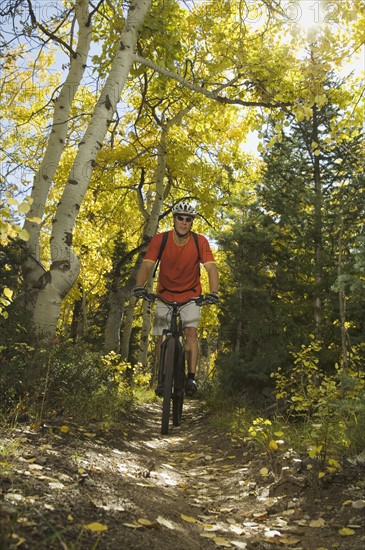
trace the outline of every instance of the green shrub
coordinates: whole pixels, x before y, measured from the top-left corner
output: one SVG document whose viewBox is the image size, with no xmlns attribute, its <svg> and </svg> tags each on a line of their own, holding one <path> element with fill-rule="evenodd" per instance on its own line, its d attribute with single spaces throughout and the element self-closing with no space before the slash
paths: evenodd
<svg viewBox="0 0 365 550">
<path fill-rule="evenodd" d="M 318 357 L 321 351 L 321 344 L 314 339 L 309 346 L 302 346 L 301 351 L 293 354 L 294 360 L 292 369 L 285 373 L 279 368 L 272 376 L 276 383 L 276 397 L 287 404 L 285 410 L 270 419 L 259 416 L 254 417 L 245 409 L 236 409 L 231 419 L 231 434 L 246 442 L 250 441 L 262 452 L 266 452 L 269 457 L 286 449 L 292 449 L 301 454 L 306 454 L 316 475 L 320 478 L 339 469 L 344 458 L 357 453 L 364 449 L 365 443 L 364 423 L 365 419 L 365 376 L 356 360 L 357 354 L 353 350 L 351 366 L 345 368 L 335 365 L 332 375 L 320 371 Z"/>
<path fill-rule="evenodd" d="M 130 365 L 120 361 L 120 357 L 115 354 L 104 355 L 90 350 L 87 346 L 68 343 L 54 345 L 51 349 L 36 349 L 24 344 L 18 344 L 12 349 L 2 349 L 2 368 L 0 372 L 0 391 L 4 397 L 1 406 L 3 415 L 12 414 L 18 417 L 20 412 L 25 411 L 38 418 L 51 411 L 69 414 L 77 418 L 116 418 L 119 414 L 128 412 L 134 404 L 134 395 L 127 376 Z"/>
</svg>

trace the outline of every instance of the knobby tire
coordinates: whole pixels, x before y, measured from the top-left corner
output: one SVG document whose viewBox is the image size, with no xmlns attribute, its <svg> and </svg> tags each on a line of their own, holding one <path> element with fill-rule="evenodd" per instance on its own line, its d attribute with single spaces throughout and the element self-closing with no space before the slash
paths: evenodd
<svg viewBox="0 0 365 550">
<path fill-rule="evenodd" d="M 166 347 L 163 356 L 164 363 L 163 367 L 164 377 L 164 390 L 162 408 L 161 435 L 167 435 L 169 430 L 169 425 L 170 409 L 172 393 L 173 379 L 174 370 L 175 350 L 175 339 L 171 337 L 164 342 Z"/>
<path fill-rule="evenodd" d="M 183 405 L 183 402 L 184 396 L 182 392 L 180 395 L 176 396 L 173 397 L 173 425 L 176 426 L 180 426 L 181 422 Z"/>
<path fill-rule="evenodd" d="M 180 426 L 181 422 L 184 398 L 185 374 L 185 353 L 183 349 L 180 350 L 181 356 L 176 358 L 175 365 L 175 379 L 174 384 L 173 407 L 173 426 Z"/>
</svg>

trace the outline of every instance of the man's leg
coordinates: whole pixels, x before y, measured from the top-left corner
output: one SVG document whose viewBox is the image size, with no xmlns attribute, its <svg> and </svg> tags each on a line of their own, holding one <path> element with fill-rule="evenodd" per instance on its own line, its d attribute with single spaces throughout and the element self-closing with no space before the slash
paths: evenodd
<svg viewBox="0 0 365 550">
<path fill-rule="evenodd" d="M 185 349 L 188 368 L 188 373 L 195 373 L 198 360 L 199 350 L 198 344 L 197 329 L 194 327 L 187 327 L 184 329 L 185 345 Z"/>
</svg>

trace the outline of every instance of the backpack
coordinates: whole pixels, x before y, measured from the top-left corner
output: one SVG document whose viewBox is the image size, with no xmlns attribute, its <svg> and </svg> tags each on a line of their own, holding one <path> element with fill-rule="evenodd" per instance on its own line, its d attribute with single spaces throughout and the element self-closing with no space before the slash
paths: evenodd
<svg viewBox="0 0 365 550">
<path fill-rule="evenodd" d="M 155 277 L 158 267 L 159 266 L 161 257 L 166 245 L 167 240 L 169 231 L 163 232 L 163 236 L 159 251 L 158 256 L 153 274 L 153 277 Z M 200 254 L 198 238 L 197 233 L 191 231 L 191 236 L 192 234 L 198 253 L 198 260 L 200 264 Z"/>
</svg>

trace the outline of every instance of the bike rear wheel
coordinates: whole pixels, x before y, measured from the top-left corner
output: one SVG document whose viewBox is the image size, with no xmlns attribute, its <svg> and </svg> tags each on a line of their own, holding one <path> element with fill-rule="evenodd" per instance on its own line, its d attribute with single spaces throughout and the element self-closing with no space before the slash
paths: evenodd
<svg viewBox="0 0 365 550">
<path fill-rule="evenodd" d="M 164 365 L 163 363 L 164 381 L 164 390 L 162 408 L 161 435 L 167 435 L 169 430 L 169 426 L 170 412 L 172 392 L 174 368 L 175 352 L 175 339 L 171 337 L 166 339 L 164 343 L 165 347 L 163 357 Z"/>
</svg>

